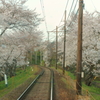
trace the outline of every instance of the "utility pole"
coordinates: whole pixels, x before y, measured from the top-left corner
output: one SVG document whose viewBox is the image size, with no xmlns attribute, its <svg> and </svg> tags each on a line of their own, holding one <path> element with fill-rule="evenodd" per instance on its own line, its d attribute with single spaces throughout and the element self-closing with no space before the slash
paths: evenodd
<svg viewBox="0 0 100 100">
<path fill-rule="evenodd" d="M 48 34 L 48 46 L 47 50 L 48 50 L 47 52 L 47 56 L 48 62 L 51 63 L 50 60 L 50 50 L 49 39 L 49 32 L 47 32 Z M 49 65 L 48 67 L 50 67 L 50 64 Z"/>
<path fill-rule="evenodd" d="M 36 48 L 34 49 L 35 53 L 35 63 L 37 66 L 37 49 Z"/>
<path fill-rule="evenodd" d="M 37 66 L 37 50 L 35 53 L 35 63 Z"/>
<path fill-rule="evenodd" d="M 42 61 L 42 51 L 40 49 L 40 65 Z"/>
<path fill-rule="evenodd" d="M 56 25 L 56 70 L 57 68 L 57 59 L 58 47 L 58 27 Z"/>
<path fill-rule="evenodd" d="M 64 28 L 64 47 L 63 60 L 63 74 L 65 74 L 65 51 L 66 45 L 65 47 L 66 41 L 66 9 L 65 11 L 65 15 Z"/>
<path fill-rule="evenodd" d="M 76 75 L 76 90 L 78 91 L 76 91 L 78 95 L 81 95 L 81 88 L 82 90 L 81 86 L 82 86 L 81 82 L 81 78 L 82 64 L 82 31 L 83 17 L 83 0 L 79 0 L 79 14 L 78 27 L 78 40 L 77 53 L 77 67 L 76 72 L 77 70 Z"/>
<path fill-rule="evenodd" d="M 48 33 L 48 46 L 49 44 L 49 31 Z"/>
</svg>

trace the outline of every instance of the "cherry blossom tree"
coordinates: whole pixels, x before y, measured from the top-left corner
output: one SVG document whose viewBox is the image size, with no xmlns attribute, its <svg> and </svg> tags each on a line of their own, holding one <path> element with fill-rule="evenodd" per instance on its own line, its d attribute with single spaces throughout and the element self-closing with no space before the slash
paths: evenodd
<svg viewBox="0 0 100 100">
<path fill-rule="evenodd" d="M 90 85 L 95 76 L 98 76 L 100 73 L 99 65 L 97 64 L 99 64 L 100 56 L 99 57 L 100 51 L 100 13 L 96 12 L 92 13 L 85 12 L 83 18 L 83 44 L 82 48 L 83 54 L 82 60 L 83 64 L 83 69 L 85 72 L 85 80 L 87 85 Z M 67 65 L 69 66 L 73 64 L 74 62 L 76 65 L 77 57 L 77 40 L 78 26 L 77 28 L 78 24 L 78 20 L 77 19 L 75 20 L 70 24 L 70 22 L 68 22 L 67 30 L 66 45 L 66 67 Z M 62 44 L 62 47 L 60 48 L 62 51 L 63 52 L 63 49 L 62 49 L 61 48 L 63 48 L 63 46 Z M 63 42 L 62 40 L 61 42 Z"/>
<path fill-rule="evenodd" d="M 32 28 L 35 30 L 38 25 L 40 24 L 41 18 L 37 17 L 40 15 L 36 13 L 35 10 L 31 11 L 33 10 L 29 10 L 27 7 L 26 8 L 24 4 L 26 3 L 26 0 L 0 0 L 0 5 L 1 3 L 0 10 L 0 23 L 1 21 L 0 26 L 1 31 L 0 33 L 2 36 L 5 32 L 9 31 L 14 30 L 12 31 L 18 30 L 23 31 L 23 29 L 26 30 L 28 30 Z"/>
<path fill-rule="evenodd" d="M 0 10 L 0 22 L 1 20 L 0 27 L 0 36 L 1 34 L 0 41 L 0 51 L 1 49 L 0 56 L 0 77 L 2 79 L 3 74 L 6 74 L 10 76 L 10 77 L 14 75 L 15 75 L 16 70 L 16 66 L 21 66 L 25 65 L 26 66 L 30 61 L 31 63 L 32 58 L 32 54 L 34 51 L 35 46 L 39 45 L 42 40 L 42 32 L 38 30 L 38 26 L 42 20 L 43 19 L 39 18 L 39 14 L 36 13 L 35 10 L 30 10 L 23 4 L 25 4 L 27 0 L 0 0 L 0 5 L 1 3 Z M 30 52 L 32 53 L 29 53 Z"/>
</svg>

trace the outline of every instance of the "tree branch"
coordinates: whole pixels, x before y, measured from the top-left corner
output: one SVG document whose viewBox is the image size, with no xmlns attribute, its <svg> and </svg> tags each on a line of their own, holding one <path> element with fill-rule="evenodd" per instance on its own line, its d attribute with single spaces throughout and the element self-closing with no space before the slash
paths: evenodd
<svg viewBox="0 0 100 100">
<path fill-rule="evenodd" d="M 1 33 L 0 36 L 2 36 L 8 28 L 7 26 Z"/>
</svg>

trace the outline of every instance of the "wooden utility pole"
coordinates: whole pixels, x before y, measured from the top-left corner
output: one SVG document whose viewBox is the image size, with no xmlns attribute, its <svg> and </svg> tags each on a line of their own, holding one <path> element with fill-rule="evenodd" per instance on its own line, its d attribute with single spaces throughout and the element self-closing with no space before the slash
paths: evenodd
<svg viewBox="0 0 100 100">
<path fill-rule="evenodd" d="M 58 27 L 56 25 L 56 70 L 57 68 L 57 59 L 58 47 Z"/>
<path fill-rule="evenodd" d="M 49 39 L 49 31 L 48 33 L 48 46 L 47 51 L 48 49 L 47 54 L 47 59 L 49 63 L 50 61 L 50 53 L 49 55 L 50 51 Z M 50 66 L 51 65 L 47 66 L 50 67 Z"/>
<path fill-rule="evenodd" d="M 40 64 L 42 61 L 42 51 L 40 51 Z"/>
<path fill-rule="evenodd" d="M 37 50 L 35 53 L 35 63 L 37 66 Z"/>
<path fill-rule="evenodd" d="M 65 10 L 65 15 L 64 28 L 64 46 L 63 59 L 63 75 L 65 72 L 65 51 L 66 45 L 65 47 L 66 41 L 66 12 Z"/>
<path fill-rule="evenodd" d="M 82 86 L 81 82 L 81 78 L 82 64 L 82 31 L 83 17 L 83 0 L 79 0 L 79 14 L 78 27 L 78 41 L 77 54 L 77 67 L 76 72 L 77 70 L 76 75 L 76 86 L 77 94 L 80 95 L 81 95 L 81 88 L 82 90 L 81 86 Z"/>
<path fill-rule="evenodd" d="M 49 31 L 48 33 L 48 46 L 49 44 Z"/>
</svg>

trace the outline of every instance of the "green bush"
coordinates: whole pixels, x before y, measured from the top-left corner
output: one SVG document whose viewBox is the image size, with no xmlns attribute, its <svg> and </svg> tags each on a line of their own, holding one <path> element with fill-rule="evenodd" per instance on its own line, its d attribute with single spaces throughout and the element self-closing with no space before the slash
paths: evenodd
<svg viewBox="0 0 100 100">
<path fill-rule="evenodd" d="M 5 82 L 3 81 L 0 82 L 0 97 L 1 97 L 8 93 L 23 83 L 30 78 L 33 78 L 33 80 L 36 76 L 34 73 L 38 72 L 38 68 L 37 67 L 33 67 L 33 71 L 32 72 L 32 67 L 27 67 L 26 71 L 22 70 L 17 69 L 19 70 L 16 72 L 16 76 L 9 78 L 8 79 L 8 86 L 5 86 Z"/>
</svg>

